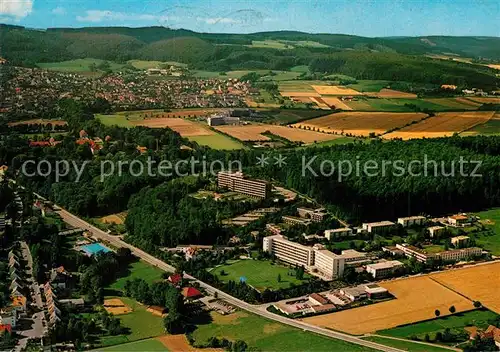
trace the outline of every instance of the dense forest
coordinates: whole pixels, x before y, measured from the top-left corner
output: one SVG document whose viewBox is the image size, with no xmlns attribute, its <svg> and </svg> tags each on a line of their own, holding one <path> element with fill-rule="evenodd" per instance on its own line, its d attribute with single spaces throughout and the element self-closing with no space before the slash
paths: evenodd
<svg viewBox="0 0 500 352">
<path fill-rule="evenodd" d="M 110 28 L 50 29 L 46 31 L 29 30 L 22 27 L 0 25 L 0 36 L 2 40 L 2 55 L 13 64 L 32 67 L 41 62 L 54 62 L 86 57 L 122 62 L 132 59 L 175 61 L 189 64 L 190 68 L 217 71 L 252 69 L 287 70 L 298 65 L 308 65 L 312 72 L 345 74 L 360 79 L 404 80 L 409 82 L 451 84 L 493 89 L 499 85 L 495 70 L 485 66 L 433 59 L 423 56 L 428 53 L 451 52 L 484 59 L 500 60 L 500 38 L 448 37 L 432 37 L 440 45 L 430 45 L 416 38 L 368 38 L 344 35 L 312 34 L 296 32 L 272 32 L 241 35 L 199 33 L 183 30 L 172 30 L 161 27 L 139 28 Z M 324 45 L 319 47 L 293 46 L 285 50 L 269 48 L 251 47 L 252 40 L 314 41 Z"/>
</svg>

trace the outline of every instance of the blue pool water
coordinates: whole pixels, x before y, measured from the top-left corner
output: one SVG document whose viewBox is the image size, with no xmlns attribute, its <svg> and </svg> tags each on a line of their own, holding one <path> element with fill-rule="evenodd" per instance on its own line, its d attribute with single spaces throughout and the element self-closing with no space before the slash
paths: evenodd
<svg viewBox="0 0 500 352">
<path fill-rule="evenodd" d="M 86 254 L 90 256 L 100 252 L 105 252 L 103 253 L 110 252 L 110 249 L 99 243 L 94 243 L 92 244 L 91 244 L 79 247 L 86 253 Z"/>
</svg>

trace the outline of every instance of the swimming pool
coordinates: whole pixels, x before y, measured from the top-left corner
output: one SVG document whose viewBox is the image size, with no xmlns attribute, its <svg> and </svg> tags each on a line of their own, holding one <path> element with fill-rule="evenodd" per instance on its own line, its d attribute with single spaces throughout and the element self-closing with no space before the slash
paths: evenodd
<svg viewBox="0 0 500 352">
<path fill-rule="evenodd" d="M 91 256 L 97 253 L 104 252 L 104 253 L 112 251 L 110 249 L 100 243 L 93 243 L 91 244 L 82 246 L 79 248 L 89 256 Z"/>
</svg>

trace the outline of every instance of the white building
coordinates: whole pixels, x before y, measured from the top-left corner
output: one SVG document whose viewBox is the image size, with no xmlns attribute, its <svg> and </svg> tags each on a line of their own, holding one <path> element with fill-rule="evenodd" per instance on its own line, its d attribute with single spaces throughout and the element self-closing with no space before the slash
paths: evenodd
<svg viewBox="0 0 500 352">
<path fill-rule="evenodd" d="M 369 273 L 376 279 L 384 278 L 394 273 L 396 269 L 403 267 L 404 264 L 399 261 L 395 260 L 391 261 L 389 261 L 372 264 L 367 265 L 365 270 Z"/>
<path fill-rule="evenodd" d="M 368 258 L 366 253 L 357 251 L 353 249 L 349 249 L 347 250 L 343 250 L 341 255 L 345 260 L 346 265 L 354 266 L 358 266 L 368 262 L 372 259 Z"/>
<path fill-rule="evenodd" d="M 281 235 L 267 236 L 263 240 L 263 251 L 274 254 L 279 259 L 293 265 L 298 265 L 303 267 L 310 272 L 316 269 L 321 275 L 327 279 L 334 279 L 343 275 L 345 263 L 345 258 L 341 255 L 337 255 L 325 249 L 320 244 L 313 247 L 305 246 L 295 242 L 290 241 Z"/>
<path fill-rule="evenodd" d="M 455 246 L 455 247 L 459 247 L 465 245 L 469 242 L 469 237 L 467 236 L 457 236 L 451 238 L 451 244 Z"/>
<path fill-rule="evenodd" d="M 467 248 L 451 250 L 438 253 L 438 256 L 444 261 L 458 261 L 465 260 L 471 257 L 476 257 L 481 255 L 482 253 L 482 249 L 477 247 L 469 247 L 471 248 Z"/>
<path fill-rule="evenodd" d="M 393 228 L 396 224 L 390 221 L 381 221 L 379 222 L 367 223 L 363 223 L 362 225 L 362 229 L 370 233 L 373 233 Z"/>
<path fill-rule="evenodd" d="M 423 216 L 409 216 L 411 217 L 406 217 L 398 218 L 397 222 L 403 226 L 403 227 L 407 227 L 415 225 L 422 225 L 426 222 L 426 218 Z"/>
<path fill-rule="evenodd" d="M 442 226 L 431 226 L 433 227 L 428 227 L 427 229 L 429 232 L 431 238 L 438 237 L 439 237 L 441 233 L 445 232 L 446 228 Z"/>
<path fill-rule="evenodd" d="M 465 215 L 461 214 L 456 214 L 458 215 L 449 216 L 447 220 L 450 225 L 459 227 L 460 226 L 465 226 L 468 222 L 469 224 L 469 217 Z"/>
<path fill-rule="evenodd" d="M 340 228 L 336 229 L 332 229 L 326 230 L 324 232 L 325 237 L 329 240 L 337 238 L 345 237 L 354 235 L 353 234 L 353 230 L 350 228 Z"/>
</svg>

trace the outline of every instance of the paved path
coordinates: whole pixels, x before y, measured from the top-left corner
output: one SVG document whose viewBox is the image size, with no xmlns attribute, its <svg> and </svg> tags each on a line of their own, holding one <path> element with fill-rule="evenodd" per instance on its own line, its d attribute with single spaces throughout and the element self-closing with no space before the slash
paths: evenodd
<svg viewBox="0 0 500 352">
<path fill-rule="evenodd" d="M 330 330 L 274 314 L 265 310 L 261 310 L 259 306 L 255 306 L 238 299 L 201 281 L 185 273 L 184 277 L 195 281 L 208 292 L 213 294 L 217 291 L 218 297 L 239 308 L 272 320 L 307 331 L 313 332 L 321 335 L 341 340 L 377 350 L 389 352 L 402 352 L 401 350 L 376 343 L 370 341 L 366 341 L 354 336 Z M 133 254 L 145 261 L 167 272 L 174 272 L 176 268 L 149 254 L 144 251 L 125 242 L 120 238 L 107 233 L 90 224 L 60 207 L 56 206 L 57 211 L 63 220 L 68 224 L 76 228 L 81 228 L 91 232 L 94 237 L 106 241 L 117 248 L 122 247 L 129 248 Z"/>
</svg>

